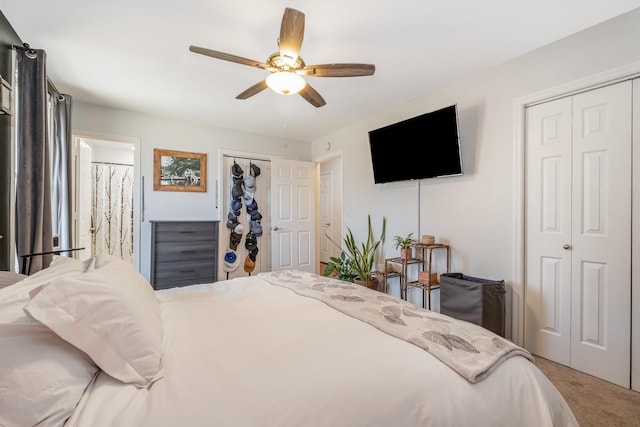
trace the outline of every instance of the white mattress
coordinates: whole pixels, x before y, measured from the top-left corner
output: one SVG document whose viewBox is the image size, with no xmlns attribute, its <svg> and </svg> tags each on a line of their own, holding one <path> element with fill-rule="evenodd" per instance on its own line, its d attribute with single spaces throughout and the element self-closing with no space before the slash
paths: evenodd
<svg viewBox="0 0 640 427">
<path fill-rule="evenodd" d="M 156 292 L 162 303 L 164 377 L 146 389 L 124 384 L 101 373 L 86 392 L 67 426 L 136 426 L 368 426 L 577 426 L 577 422 L 563 398 L 543 374 L 528 360 L 519 356 L 508 359 L 485 380 L 472 384 L 421 348 L 386 334 L 359 320 L 350 317 L 314 299 L 307 298 L 253 276 L 209 284 L 170 289 Z"/>
</svg>

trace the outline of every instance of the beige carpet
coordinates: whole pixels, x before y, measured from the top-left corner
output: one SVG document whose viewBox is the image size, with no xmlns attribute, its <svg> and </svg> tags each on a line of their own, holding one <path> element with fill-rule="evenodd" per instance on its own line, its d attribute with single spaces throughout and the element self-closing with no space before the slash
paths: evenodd
<svg viewBox="0 0 640 427">
<path fill-rule="evenodd" d="M 640 393 L 624 388 L 537 356 L 535 356 L 537 366 L 551 381 L 561 393 L 573 411 L 581 427 L 640 427 Z"/>
</svg>

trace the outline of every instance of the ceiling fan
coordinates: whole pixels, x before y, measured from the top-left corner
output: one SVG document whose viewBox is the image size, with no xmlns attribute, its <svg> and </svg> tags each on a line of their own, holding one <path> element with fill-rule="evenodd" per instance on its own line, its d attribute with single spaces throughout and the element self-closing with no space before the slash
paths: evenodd
<svg viewBox="0 0 640 427">
<path fill-rule="evenodd" d="M 191 45 L 188 49 L 193 52 L 219 59 L 263 69 L 272 72 L 267 78 L 253 85 L 238 95 L 235 99 L 246 99 L 260 92 L 268 87 L 281 94 L 288 95 L 298 93 L 307 101 L 316 107 L 321 107 L 327 103 L 320 94 L 307 83 L 302 76 L 319 77 L 352 77 L 373 75 L 375 71 L 375 66 L 370 64 L 348 63 L 340 63 L 316 65 L 306 65 L 304 61 L 299 55 L 304 35 L 305 17 L 304 13 L 291 8 L 285 8 L 281 24 L 280 35 L 278 41 L 279 51 L 269 56 L 265 63 L 222 52 Z"/>
</svg>

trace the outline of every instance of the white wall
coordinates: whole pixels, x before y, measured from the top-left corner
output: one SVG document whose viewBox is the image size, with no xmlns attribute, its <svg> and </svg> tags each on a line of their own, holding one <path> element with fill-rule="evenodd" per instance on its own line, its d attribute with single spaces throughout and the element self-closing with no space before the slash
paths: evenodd
<svg viewBox="0 0 640 427">
<path fill-rule="evenodd" d="M 74 101 L 72 120 L 74 134 L 120 139 L 140 138 L 141 175 L 144 179 L 144 221 L 141 228 L 140 267 L 142 274 L 149 279 L 150 245 L 150 220 L 220 220 L 221 214 L 216 204 L 216 187 L 219 180 L 219 150 L 223 149 L 293 159 L 311 161 L 311 145 L 307 142 L 265 136 L 226 129 L 211 127 L 128 111 L 107 108 Z M 153 148 L 182 150 L 207 154 L 207 171 L 208 177 L 207 192 L 200 193 L 153 191 Z"/>
<path fill-rule="evenodd" d="M 375 223 L 379 224 L 383 215 L 389 218 L 384 256 L 396 256 L 397 251 L 392 247 L 392 236 L 410 233 L 435 235 L 437 240 L 449 242 L 452 247 L 452 270 L 472 276 L 493 279 L 505 279 L 512 287 L 519 280 L 514 270 L 516 200 L 514 194 L 517 175 L 514 163 L 514 100 L 518 98 L 640 60 L 640 8 L 624 15 L 530 53 L 496 68 L 419 97 L 409 103 L 391 108 L 386 113 L 313 141 L 313 156 L 326 155 L 327 142 L 331 143 L 331 151 L 342 151 L 346 178 L 344 184 L 344 222 L 361 238 L 365 235 L 367 214 L 371 213 Z M 452 104 L 458 105 L 465 175 L 461 177 L 374 185 L 367 131 Z M 511 336 L 511 291 L 507 309 L 507 337 Z"/>
<path fill-rule="evenodd" d="M 514 268 L 514 253 L 516 201 L 514 195 L 517 172 L 514 168 L 514 99 L 640 60 L 640 8 L 614 19 L 523 56 L 501 66 L 419 97 L 409 103 L 391 108 L 385 113 L 316 140 L 313 144 L 175 121 L 133 112 L 111 109 L 80 103 L 73 103 L 73 133 L 141 139 L 141 170 L 145 180 L 145 221 L 142 225 L 141 270 L 148 278 L 150 230 L 149 219 L 220 219 L 220 213 L 215 204 L 215 187 L 220 162 L 218 149 L 308 160 L 341 151 L 345 170 L 344 193 L 344 226 L 350 227 L 359 238 L 365 235 L 367 214 L 371 213 L 375 229 L 379 231 L 382 215 L 388 218 L 387 238 L 383 256 L 397 256 L 391 240 L 394 235 L 433 234 L 440 241 L 450 242 L 452 249 L 452 270 L 479 277 L 506 280 L 511 284 L 518 280 Z M 461 177 L 377 185 L 373 183 L 367 131 L 449 105 L 458 104 L 465 175 Z M 174 149 L 208 153 L 208 193 L 153 192 L 153 148 Z M 511 335 L 511 310 L 508 306 L 507 336 Z M 327 142 L 331 142 L 331 150 L 327 152 Z"/>
<path fill-rule="evenodd" d="M 128 144 L 120 144 L 124 147 L 113 148 L 100 146 L 94 146 L 92 152 L 92 161 L 96 162 L 113 163 L 129 165 L 134 165 L 134 152 Z"/>
</svg>

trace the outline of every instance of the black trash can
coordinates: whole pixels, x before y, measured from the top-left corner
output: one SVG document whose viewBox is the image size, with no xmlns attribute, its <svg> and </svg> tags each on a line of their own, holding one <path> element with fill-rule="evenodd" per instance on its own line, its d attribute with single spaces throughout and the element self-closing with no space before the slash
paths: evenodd
<svg viewBox="0 0 640 427">
<path fill-rule="evenodd" d="M 506 290 L 504 280 L 499 281 L 476 278 L 459 273 L 442 273 L 440 277 L 440 313 L 479 325 L 503 337 L 505 336 L 505 298 Z"/>
</svg>

